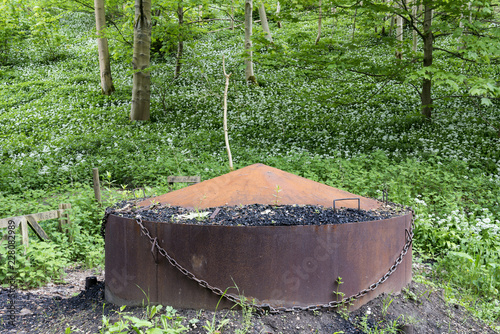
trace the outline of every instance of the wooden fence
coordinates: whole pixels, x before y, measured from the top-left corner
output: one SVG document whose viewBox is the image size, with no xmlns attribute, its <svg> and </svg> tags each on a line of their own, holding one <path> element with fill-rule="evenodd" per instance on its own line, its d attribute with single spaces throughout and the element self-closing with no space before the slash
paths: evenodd
<svg viewBox="0 0 500 334">
<path fill-rule="evenodd" d="M 25 247 L 25 252 L 29 245 L 28 226 L 32 229 L 37 236 L 42 240 L 47 240 L 48 236 L 38 223 L 40 221 L 52 219 L 59 219 L 59 230 L 67 232 L 70 222 L 67 210 L 71 208 L 71 204 L 60 204 L 58 210 L 55 210 L 25 215 L 0 219 L 0 228 L 7 228 L 10 226 L 14 225 L 14 228 L 20 227 L 22 238 L 22 243 Z"/>
</svg>

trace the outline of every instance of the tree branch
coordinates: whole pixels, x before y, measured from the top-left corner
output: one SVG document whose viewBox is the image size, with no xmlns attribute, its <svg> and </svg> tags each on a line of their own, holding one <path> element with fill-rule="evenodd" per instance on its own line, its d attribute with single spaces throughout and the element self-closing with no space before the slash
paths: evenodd
<svg viewBox="0 0 500 334">
<path fill-rule="evenodd" d="M 435 47 L 432 49 L 442 51 L 450 54 L 454 56 L 463 60 L 468 61 L 474 63 L 478 63 L 475 61 L 464 57 L 458 53 L 447 50 L 442 48 L 436 47 Z"/>
<path fill-rule="evenodd" d="M 185 23 L 186 25 L 200 23 L 212 21 L 231 21 L 231 19 L 230 18 L 224 19 L 212 18 L 214 19 L 206 19 Z M 238 22 L 242 22 L 240 21 L 238 20 Z"/>
<path fill-rule="evenodd" d="M 115 27 L 119 34 L 122 38 L 123 42 L 127 44 L 131 47 L 133 47 L 133 45 L 130 41 L 126 40 L 122 33 L 121 32 L 121 31 L 113 20 L 108 19 L 109 22 Z"/>
</svg>

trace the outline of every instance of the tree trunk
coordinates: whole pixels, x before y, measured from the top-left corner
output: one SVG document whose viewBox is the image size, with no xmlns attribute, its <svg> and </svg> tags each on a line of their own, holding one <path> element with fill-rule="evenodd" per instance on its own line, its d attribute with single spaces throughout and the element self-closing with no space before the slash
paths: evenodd
<svg viewBox="0 0 500 334">
<path fill-rule="evenodd" d="M 396 19 L 397 23 L 396 36 L 397 41 L 399 42 L 397 47 L 396 54 L 396 58 L 398 59 L 402 59 L 402 55 L 403 37 L 403 20 L 402 16 L 398 15 L 397 14 Z"/>
<path fill-rule="evenodd" d="M 276 15 L 278 18 L 280 13 L 281 7 L 280 3 L 278 0 L 277 3 Z M 282 24 L 280 20 L 277 23 L 278 28 L 282 28 Z"/>
<path fill-rule="evenodd" d="M 259 14 L 261 21 L 261 23 L 263 30 L 266 34 L 266 39 L 270 41 L 272 43 L 273 41 L 271 33 L 269 27 L 266 13 L 264 3 L 261 3 L 261 5 L 259 8 Z"/>
<path fill-rule="evenodd" d="M 390 21 L 389 36 L 392 36 L 394 25 L 394 16 L 392 13 L 390 16 Z M 387 3 L 390 4 L 391 0 L 387 0 Z"/>
<path fill-rule="evenodd" d="M 332 11 L 333 16 L 332 21 L 332 30 L 331 32 L 332 36 L 331 35 L 332 39 L 334 36 L 336 25 L 336 20 L 335 15 L 337 11 L 337 8 L 336 7 L 332 7 L 331 11 Z"/>
<path fill-rule="evenodd" d="M 133 76 L 132 104 L 130 116 L 130 120 L 149 120 L 150 116 L 150 73 L 148 68 L 150 64 L 151 27 L 151 0 L 135 0 L 134 44 L 133 49 L 133 67 L 134 71 Z"/>
<path fill-rule="evenodd" d="M 352 34 L 352 40 L 354 40 L 355 36 L 356 25 L 356 21 L 357 13 L 358 9 L 356 7 L 355 9 L 353 21 Z"/>
<path fill-rule="evenodd" d="M 461 38 L 459 38 L 459 41 L 458 50 L 465 49 L 466 47 L 465 43 L 463 39 L 464 32 L 468 29 L 466 28 L 464 29 L 463 17 L 463 13 L 462 12 L 460 19 L 459 27 L 463 29 L 461 36 Z M 472 12 L 470 11 L 471 9 L 472 3 L 470 2 L 468 3 L 469 17 L 469 23 L 471 23 L 472 19 Z"/>
<path fill-rule="evenodd" d="M 245 0 L 245 45 L 246 55 L 245 59 L 246 71 L 245 71 L 247 83 L 251 83 L 256 84 L 257 82 L 254 73 L 253 69 L 252 52 L 251 50 L 252 46 L 251 35 L 252 37 L 252 28 L 253 20 L 252 16 L 253 4 L 252 0 Z"/>
<path fill-rule="evenodd" d="M 179 31 L 178 38 L 178 46 L 176 58 L 176 65 L 175 69 L 174 78 L 176 79 L 179 77 L 181 69 L 183 52 L 183 40 L 182 31 L 184 19 L 184 14 L 183 7 L 181 2 L 179 2 L 178 8 L 177 10 Z"/>
<path fill-rule="evenodd" d="M 230 29 L 234 31 L 234 21 L 235 17 L 234 10 L 234 0 L 232 0 L 230 8 L 231 12 L 230 25 Z"/>
<path fill-rule="evenodd" d="M 353 21 L 352 35 L 352 39 L 353 41 L 355 37 L 356 23 L 357 15 L 358 11 L 358 7 L 355 8 L 355 9 Z M 363 1 L 360 1 L 359 6 L 363 6 Z"/>
<path fill-rule="evenodd" d="M 423 64 L 424 68 L 432 66 L 433 58 L 433 44 L 432 21 L 432 9 L 430 5 L 430 1 L 429 0 L 425 2 L 424 11 L 423 35 L 424 47 L 424 55 Z M 431 93 L 432 81 L 430 78 L 424 78 L 423 81 L 421 97 L 422 113 L 427 119 L 431 119 L 432 107 L 432 97 Z M 429 72 L 428 75 L 432 75 Z"/>
<path fill-rule="evenodd" d="M 412 26 L 412 48 L 413 52 L 416 52 L 417 48 L 417 44 L 418 38 L 417 40 L 418 35 L 416 29 L 415 30 Z M 412 17 L 413 15 L 412 23 L 416 25 L 418 13 L 418 6 L 414 5 L 412 8 Z"/>
<path fill-rule="evenodd" d="M 102 94 L 107 95 L 111 95 L 115 89 L 113 85 L 111 73 L 109 53 L 108 44 L 107 38 L 103 37 L 102 38 L 98 37 L 97 41 L 99 58 L 100 73 Z M 105 31 L 106 26 L 105 21 L 105 17 L 104 0 L 94 0 L 96 26 L 97 36 L 102 35 L 102 32 Z"/>
<path fill-rule="evenodd" d="M 321 37 L 321 33 L 322 17 L 322 0 L 319 0 L 319 10 L 318 27 L 318 33 L 315 42 L 316 46 L 318 44 Z"/>
</svg>

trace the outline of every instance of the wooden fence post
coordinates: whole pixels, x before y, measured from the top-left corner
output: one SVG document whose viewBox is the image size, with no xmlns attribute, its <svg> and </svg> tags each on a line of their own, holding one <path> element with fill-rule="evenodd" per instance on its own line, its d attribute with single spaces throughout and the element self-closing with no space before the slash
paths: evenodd
<svg viewBox="0 0 500 334">
<path fill-rule="evenodd" d="M 59 205 L 59 209 L 64 210 L 66 211 L 62 213 L 61 213 L 59 221 L 59 230 L 69 235 L 69 229 L 71 225 L 68 212 L 66 212 L 67 209 L 71 209 L 71 204 L 62 203 L 60 204 Z M 70 241 L 72 241 L 72 237 L 70 234 Z"/>
<path fill-rule="evenodd" d="M 101 203 L 101 195 L 100 188 L 99 173 L 98 168 L 94 168 L 92 169 L 93 173 L 93 185 L 95 197 L 98 203 Z"/>
</svg>

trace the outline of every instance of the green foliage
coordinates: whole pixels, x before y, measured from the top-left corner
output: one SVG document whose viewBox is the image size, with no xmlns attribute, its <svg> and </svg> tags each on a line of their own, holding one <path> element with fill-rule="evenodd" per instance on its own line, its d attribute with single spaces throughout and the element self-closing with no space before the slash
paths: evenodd
<svg viewBox="0 0 500 334">
<path fill-rule="evenodd" d="M 54 281 L 58 282 L 64 273 L 63 269 L 70 263 L 65 257 L 61 257 L 66 251 L 55 243 L 40 242 L 32 239 L 30 245 L 24 255 L 25 248 L 19 243 L 19 236 L 15 251 L 15 266 L 12 271 L 9 267 L 9 263 L 7 260 L 7 247 L 0 247 L 0 281 L 5 288 L 5 282 L 14 282 L 18 288 L 28 288 L 39 287 L 50 281 Z"/>
<path fill-rule="evenodd" d="M 126 306 L 122 306 L 119 311 L 116 312 L 118 319 L 113 321 L 108 317 L 103 315 L 102 320 L 103 325 L 100 334 L 123 333 L 152 334 L 180 334 L 188 331 L 188 328 L 183 325 L 182 322 L 184 318 L 178 315 L 176 310 L 169 306 L 165 307 L 164 314 L 160 314 L 164 306 L 158 305 L 156 306 L 147 307 L 149 311 L 146 315 L 146 319 L 135 317 L 123 312 Z"/>
<path fill-rule="evenodd" d="M 66 55 L 65 51 L 68 40 L 61 30 L 59 23 L 64 14 L 54 9 L 50 10 L 45 9 L 39 6 L 34 6 L 28 14 L 28 24 L 30 28 L 29 40 L 28 42 L 32 48 L 32 53 L 38 56 L 32 60 L 39 61 L 52 61 L 60 59 Z"/>
</svg>

